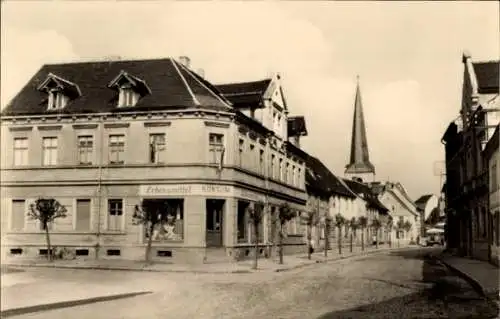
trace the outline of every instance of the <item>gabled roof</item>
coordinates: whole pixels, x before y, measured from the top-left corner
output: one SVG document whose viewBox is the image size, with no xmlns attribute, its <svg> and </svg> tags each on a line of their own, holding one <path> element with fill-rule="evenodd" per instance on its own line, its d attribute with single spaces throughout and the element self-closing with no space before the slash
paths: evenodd
<svg viewBox="0 0 500 319">
<path fill-rule="evenodd" d="M 500 61 L 489 61 L 487 62 L 473 62 L 474 71 L 476 75 L 478 86 L 478 93 L 484 94 L 493 93 L 499 93 L 499 81 L 500 73 L 499 75 Z"/>
<path fill-rule="evenodd" d="M 426 194 L 428 195 L 423 195 L 416 200 L 415 203 L 418 209 L 422 210 L 422 211 L 424 210 L 426 205 L 429 200 L 433 195 L 434 194 Z"/>
<path fill-rule="evenodd" d="M 318 158 L 308 155 L 306 162 L 306 187 L 308 192 L 319 195 L 328 196 L 334 194 L 350 198 L 355 198 L 355 195 L 344 185 L 340 182 L 339 178 L 334 175 Z"/>
<path fill-rule="evenodd" d="M 88 113 L 115 112 L 137 110 L 161 110 L 191 108 L 199 108 L 226 111 L 233 110 L 229 101 L 222 97 L 214 86 L 172 58 L 162 58 L 164 59 L 130 60 L 85 62 L 44 65 L 28 82 L 6 107 L 1 115 L 32 115 L 50 113 L 55 111 L 47 111 L 47 95 L 43 92 L 38 91 L 37 87 L 52 73 L 78 86 L 81 91 L 81 96 L 69 102 L 59 113 Z M 134 107 L 117 107 L 118 93 L 107 86 L 123 71 L 132 74 L 146 83 L 152 93 L 142 97 Z"/>
<path fill-rule="evenodd" d="M 288 117 L 287 124 L 288 137 L 299 136 L 305 136 L 307 135 L 307 131 L 306 124 L 304 116 L 290 116 L 292 117 Z"/>
<path fill-rule="evenodd" d="M 263 96 L 270 84 L 272 80 L 270 79 L 264 79 L 264 80 L 245 82 L 234 83 L 220 84 L 216 85 L 217 89 L 222 93 L 222 95 L 232 102 L 234 107 L 239 108 L 257 107 L 261 107 L 263 100 Z"/>
<path fill-rule="evenodd" d="M 385 214 L 390 210 L 384 206 L 373 192 L 368 184 L 362 183 L 352 180 L 347 179 L 343 179 L 344 181 L 351 190 L 366 201 L 369 207 L 376 209 L 382 214 Z"/>
</svg>

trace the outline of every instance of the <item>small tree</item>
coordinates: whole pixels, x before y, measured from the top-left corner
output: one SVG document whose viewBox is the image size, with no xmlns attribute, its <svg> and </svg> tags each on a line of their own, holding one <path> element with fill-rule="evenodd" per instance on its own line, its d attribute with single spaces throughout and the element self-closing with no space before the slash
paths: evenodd
<svg viewBox="0 0 500 319">
<path fill-rule="evenodd" d="M 365 230 L 368 224 L 368 220 L 367 219 L 365 216 L 360 216 L 358 219 L 358 223 L 359 227 L 361 230 L 361 243 L 362 251 L 364 251 L 364 245 L 365 241 L 364 238 Z"/>
<path fill-rule="evenodd" d="M 265 208 L 264 203 L 260 202 L 255 202 L 253 208 L 249 207 L 248 210 L 249 221 L 252 223 L 254 236 L 254 259 L 252 268 L 257 270 L 258 266 L 258 262 L 259 252 L 258 246 L 259 238 L 259 227 L 263 219 L 264 215 L 264 210 Z"/>
<path fill-rule="evenodd" d="M 392 234 L 393 224 L 393 220 L 392 216 L 389 216 L 386 222 L 386 230 L 388 234 L 388 240 L 390 249 L 392 246 Z"/>
<path fill-rule="evenodd" d="M 350 237 L 350 252 L 354 251 L 353 250 L 353 237 L 356 236 L 356 231 L 358 228 L 359 227 L 358 222 L 355 217 L 352 217 L 350 221 L 349 220 L 349 225 L 351 230 Z"/>
<path fill-rule="evenodd" d="M 339 254 L 342 254 L 342 227 L 346 224 L 346 220 L 344 216 L 339 213 L 338 212 L 335 216 L 335 224 L 338 230 L 338 246 Z"/>
<path fill-rule="evenodd" d="M 381 221 L 377 218 L 374 218 L 372 221 L 371 226 L 375 231 L 376 237 L 375 241 L 376 245 L 377 250 L 378 248 L 378 240 L 379 230 L 382 226 L 382 225 Z"/>
<path fill-rule="evenodd" d="M 330 236 L 330 232 L 333 220 L 331 216 L 330 217 L 327 211 L 326 213 L 323 220 L 324 226 L 324 237 L 325 235 L 324 242 L 325 244 L 324 255 L 326 259 L 328 256 L 328 251 L 330 248 L 330 244 L 329 240 Z"/>
<path fill-rule="evenodd" d="M 406 231 L 408 233 L 412 228 L 412 223 L 407 220 L 407 221 L 404 222 L 403 227 L 404 231 Z"/>
<path fill-rule="evenodd" d="M 400 246 L 400 232 L 404 230 L 404 221 L 400 219 L 396 224 L 396 228 L 398 243 L 398 249 Z"/>
<path fill-rule="evenodd" d="M 291 209 L 288 204 L 289 203 L 283 202 L 285 203 L 281 204 L 278 210 L 278 221 L 280 226 L 278 232 L 278 241 L 279 259 L 279 263 L 283 265 L 283 245 L 284 233 L 283 229 L 285 224 L 290 221 L 295 217 L 295 214 Z"/>
<path fill-rule="evenodd" d="M 54 222 L 58 218 L 65 218 L 67 210 L 64 205 L 60 204 L 56 199 L 52 198 L 38 198 L 35 202 L 30 204 L 28 213 L 28 217 L 33 220 L 38 220 L 43 230 L 45 230 L 45 234 L 47 247 L 47 257 L 49 261 L 52 261 L 53 253 L 51 247 L 50 237 L 49 230 L 49 225 Z"/>
<path fill-rule="evenodd" d="M 316 210 L 311 210 L 313 211 L 308 211 L 301 214 L 301 218 L 304 225 L 305 224 L 307 228 L 307 243 L 308 255 L 308 259 L 311 259 L 312 249 L 313 251 L 312 242 L 311 244 L 312 238 L 312 230 L 313 226 L 317 226 L 319 222 L 319 212 Z"/>
<path fill-rule="evenodd" d="M 167 221 L 169 213 L 171 209 L 167 202 L 162 199 L 143 199 L 140 205 L 136 205 L 134 211 L 133 217 L 133 221 L 134 225 L 143 225 L 146 231 L 146 235 L 148 238 L 148 242 L 146 247 L 145 256 L 145 262 L 149 263 L 151 259 L 151 253 L 152 241 L 155 228 Z"/>
</svg>

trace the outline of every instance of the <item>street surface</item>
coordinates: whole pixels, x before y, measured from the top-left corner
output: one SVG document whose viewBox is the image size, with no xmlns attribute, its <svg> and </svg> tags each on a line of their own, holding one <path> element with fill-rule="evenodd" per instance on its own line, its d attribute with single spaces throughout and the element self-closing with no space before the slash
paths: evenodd
<svg viewBox="0 0 500 319">
<path fill-rule="evenodd" d="M 82 285 L 88 289 L 126 289 L 130 292 L 147 289 L 151 294 L 129 298 L 15 316 L 20 319 L 63 318 L 81 319 L 138 318 L 229 318 L 233 319 L 254 318 L 310 318 L 314 319 L 355 318 L 497 318 L 498 310 L 494 304 L 479 297 L 465 281 L 457 277 L 440 264 L 425 258 L 434 248 L 417 249 L 369 256 L 365 258 L 352 260 L 347 259 L 325 264 L 318 264 L 288 272 L 278 273 L 223 274 L 152 273 L 116 271 L 98 271 L 58 269 L 28 269 L 22 273 L 7 274 L 2 276 L 23 276 L 24 281 L 1 288 L 7 302 L 15 298 L 31 298 L 25 291 L 36 296 L 38 289 L 61 289 L 61 297 L 70 289 Z"/>
</svg>

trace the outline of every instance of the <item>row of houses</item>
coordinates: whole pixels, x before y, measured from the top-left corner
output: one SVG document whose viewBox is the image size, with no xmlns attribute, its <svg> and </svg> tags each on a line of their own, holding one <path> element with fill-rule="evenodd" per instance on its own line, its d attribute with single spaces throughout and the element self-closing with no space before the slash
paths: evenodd
<svg viewBox="0 0 500 319">
<path fill-rule="evenodd" d="M 500 175 L 498 148 L 499 144 L 500 105 L 499 88 L 499 61 L 473 61 L 469 53 L 464 53 L 462 62 L 464 66 L 463 77 L 462 100 L 459 117 L 448 126 L 441 140 L 445 144 L 446 164 L 446 182 L 442 189 L 446 199 L 446 216 L 447 222 L 446 233 L 448 248 L 457 254 L 487 261 L 499 266 L 500 250 L 500 189 L 499 185 Z"/>
<path fill-rule="evenodd" d="M 369 225 L 376 219 L 386 224 L 390 218 L 400 225 L 405 222 L 411 226 L 406 230 L 389 228 L 376 233 L 368 226 L 366 242 L 376 235 L 379 241 L 399 240 L 404 244 L 418 237 L 419 221 L 417 209 L 401 184 L 362 180 L 358 175 L 374 174 L 374 166 L 369 163 L 359 85 L 356 92 L 354 128 L 349 177 L 340 177 L 334 174 L 318 159 L 301 149 L 300 138 L 308 135 L 304 116 L 291 116 L 279 75 L 259 81 L 214 85 L 191 68 L 188 57 L 147 60 L 85 62 L 44 65 L 2 111 L 1 136 L 1 198 L 2 258 L 30 258 L 46 254 L 44 231 L 38 222 L 27 217 L 28 206 L 40 197 L 53 197 L 67 208 L 67 216 L 50 225 L 52 245 L 68 249 L 81 258 L 141 259 L 149 237 L 153 239 L 153 259 L 200 262 L 216 258 L 236 258 L 253 255 L 254 240 L 247 211 L 257 203 L 265 203 L 266 213 L 260 226 L 258 255 L 268 256 L 276 236 L 272 216 L 285 202 L 296 215 L 286 226 L 285 253 L 304 252 L 306 228 L 300 218 L 306 212 L 314 211 L 320 216 L 342 215 L 347 219 L 366 217 Z M 144 202 L 152 199 L 165 201 L 171 209 L 169 221 L 151 232 L 133 222 L 134 208 Z M 328 235 L 320 224 L 313 230 L 320 250 L 326 235 L 335 243 L 335 228 Z"/>
</svg>

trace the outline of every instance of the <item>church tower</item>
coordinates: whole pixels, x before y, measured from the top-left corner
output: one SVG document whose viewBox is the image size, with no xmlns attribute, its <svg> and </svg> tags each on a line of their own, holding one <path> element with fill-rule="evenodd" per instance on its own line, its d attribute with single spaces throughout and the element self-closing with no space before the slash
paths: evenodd
<svg viewBox="0 0 500 319">
<path fill-rule="evenodd" d="M 345 178 L 361 180 L 367 183 L 375 181 L 375 166 L 370 162 L 364 117 L 358 75 L 357 79 L 357 83 L 354 107 L 353 124 L 352 128 L 351 145 L 350 158 L 349 163 L 345 168 Z"/>
</svg>

